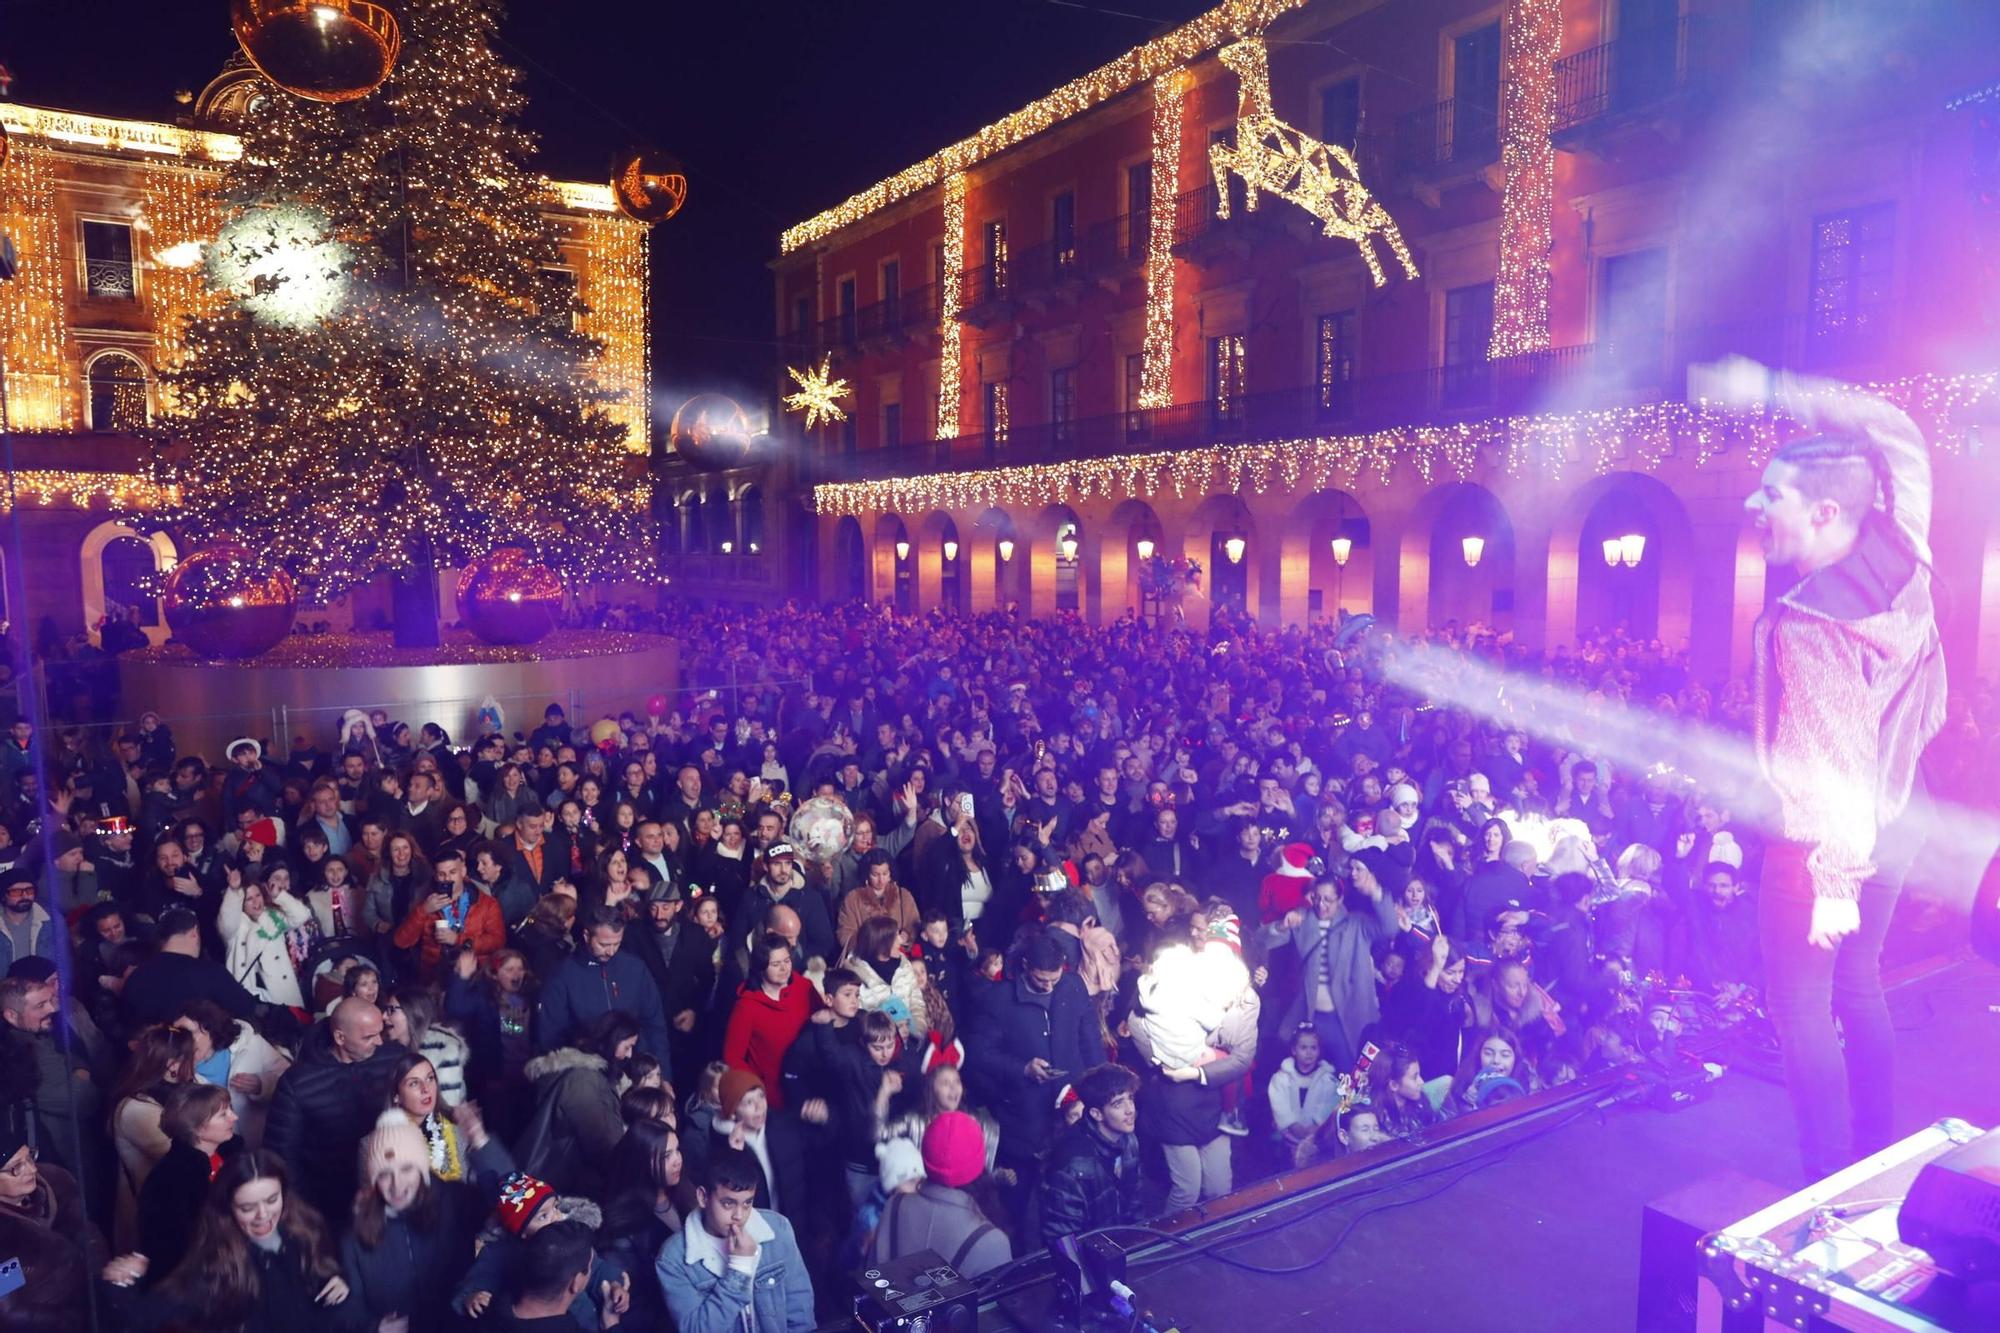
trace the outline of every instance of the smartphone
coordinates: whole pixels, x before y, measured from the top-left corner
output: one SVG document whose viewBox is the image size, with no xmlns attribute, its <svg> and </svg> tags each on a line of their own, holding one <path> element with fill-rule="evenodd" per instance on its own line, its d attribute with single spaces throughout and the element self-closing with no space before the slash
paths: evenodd
<svg viewBox="0 0 2000 1333">
<path fill-rule="evenodd" d="M 959 795 L 957 803 L 960 817 L 964 819 L 971 819 L 975 817 L 975 804 L 973 794 L 966 792 Z"/>
</svg>

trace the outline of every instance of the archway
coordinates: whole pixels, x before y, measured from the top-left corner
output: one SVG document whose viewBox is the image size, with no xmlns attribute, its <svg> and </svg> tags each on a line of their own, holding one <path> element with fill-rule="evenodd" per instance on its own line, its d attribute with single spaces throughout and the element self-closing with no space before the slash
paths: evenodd
<svg viewBox="0 0 2000 1333">
<path fill-rule="evenodd" d="M 1510 516 L 1494 494 L 1477 483 L 1455 482 L 1432 489 L 1419 500 L 1406 530 L 1398 559 L 1398 627 L 1408 634 L 1450 623 L 1479 623 L 1498 629 L 1511 628 L 1514 609 L 1515 534 Z"/>
<path fill-rule="evenodd" d="M 739 489 L 734 499 L 736 552 L 748 555 L 759 554 L 764 548 L 766 528 L 765 497 L 761 488 L 753 482 Z"/>
<path fill-rule="evenodd" d="M 1214 608 L 1229 606 L 1256 619 L 1261 614 L 1264 582 L 1260 574 L 1264 564 L 1274 553 L 1266 551 L 1260 543 L 1256 520 L 1241 500 L 1233 494 L 1209 496 L 1192 512 L 1182 538 L 1183 554 L 1203 566 L 1202 597 L 1189 597 L 1186 607 L 1190 619 L 1203 626 Z"/>
<path fill-rule="evenodd" d="M 1171 559 L 1176 553 L 1166 550 L 1163 524 L 1149 503 L 1132 497 L 1120 503 L 1105 522 L 1100 552 L 1097 584 L 1103 604 L 1099 609 L 1098 620 L 1115 619 L 1129 608 L 1149 617 L 1162 610 L 1144 595 L 1141 570 L 1148 559 Z"/>
<path fill-rule="evenodd" d="M 955 520 L 945 511 L 932 511 L 921 523 L 912 558 L 915 567 L 916 603 L 920 609 L 927 610 L 938 607 L 953 611 L 961 610 L 964 581 L 961 572 L 964 555 Z"/>
<path fill-rule="evenodd" d="M 1066 505 L 1050 505 L 1036 519 L 1031 528 L 1028 573 L 1030 614 L 1039 617 L 1062 611 L 1084 611 L 1086 603 L 1086 561 L 1085 534 L 1077 514 Z"/>
<path fill-rule="evenodd" d="M 119 614 L 134 604 L 141 608 L 141 626 L 154 643 L 164 642 L 168 632 L 159 613 L 157 600 L 138 585 L 145 576 L 170 570 L 179 559 L 173 540 L 163 531 L 145 537 L 125 523 L 113 520 L 99 524 L 86 535 L 79 554 L 85 628 L 94 642 L 99 637 L 98 625 L 115 606 Z"/>
<path fill-rule="evenodd" d="M 1371 522 L 1361 502 L 1345 490 L 1331 489 L 1313 494 L 1294 509 L 1280 537 L 1279 585 L 1280 621 L 1287 624 L 1338 618 L 1343 609 L 1352 615 L 1373 611 L 1373 584 L 1375 564 Z"/>
<path fill-rule="evenodd" d="M 872 550 L 873 557 L 871 577 L 870 601 L 891 602 L 898 610 L 913 610 L 914 592 L 911 578 L 913 549 L 908 528 L 900 516 L 889 512 L 876 518 Z"/>
<path fill-rule="evenodd" d="M 843 602 L 864 599 L 867 591 L 867 578 L 865 544 L 860 525 L 857 519 L 849 515 L 840 518 L 835 525 L 831 591 L 835 600 Z"/>
<path fill-rule="evenodd" d="M 1549 543 L 1548 636 L 1551 643 L 1573 642 L 1580 634 L 1611 631 L 1622 626 L 1630 638 L 1659 639 L 1671 649 L 1687 643 L 1692 627 L 1695 555 L 1693 531 L 1687 509 L 1673 491 L 1655 477 L 1634 472 L 1615 472 L 1589 481 L 1558 508 Z M 1564 577 L 1573 570 L 1573 585 Z"/>
<path fill-rule="evenodd" d="M 1023 601 L 1028 556 L 1012 516 L 996 506 L 981 513 L 974 521 L 961 556 L 968 609 L 975 614 Z"/>
<path fill-rule="evenodd" d="M 93 431 L 131 434 L 143 430 L 150 420 L 149 388 L 145 365 L 135 356 L 123 350 L 109 349 L 94 354 L 85 365 L 87 389 L 87 426 Z"/>
</svg>

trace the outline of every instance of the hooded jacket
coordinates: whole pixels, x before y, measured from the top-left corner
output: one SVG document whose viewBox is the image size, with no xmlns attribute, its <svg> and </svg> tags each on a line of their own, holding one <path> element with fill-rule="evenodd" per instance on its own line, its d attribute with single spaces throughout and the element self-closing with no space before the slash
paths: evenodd
<svg viewBox="0 0 2000 1333">
<path fill-rule="evenodd" d="M 770 997 L 761 987 L 747 983 L 740 989 L 729 1018 L 722 1049 L 722 1060 L 732 1067 L 752 1071 L 761 1077 L 773 1111 L 785 1106 L 782 1076 L 785 1055 L 820 1002 L 811 982 L 795 971 L 777 998 Z"/>
<path fill-rule="evenodd" d="M 545 982 L 540 997 L 537 1019 L 538 1048 L 548 1052 L 567 1042 L 600 1015 L 615 1010 L 631 1014 L 640 1025 L 639 1049 L 666 1063 L 670 1060 L 661 994 L 645 964 L 632 951 L 622 948 L 608 961 L 599 963 L 585 949 L 566 958 Z"/>
<path fill-rule="evenodd" d="M 1932 559 L 1928 538 L 1933 491 L 1926 443 L 1907 414 L 1878 398 L 1823 381 L 1781 374 L 1774 383 L 1775 402 L 1806 427 L 1864 434 L 1877 450 L 1888 474 L 1888 512 L 1870 511 L 1854 549 L 1843 559 L 1804 577 L 1758 620 L 1753 639 L 1753 714 L 1757 759 L 1776 796 L 1782 837 L 1808 848 L 1807 865 L 1815 897 L 1852 900 L 1871 873 L 1877 835 L 1908 803 L 1922 751 L 1942 728 L 1946 696 L 1945 664 L 1931 595 Z"/>
<path fill-rule="evenodd" d="M 535 1087 L 536 1106 L 515 1150 L 520 1170 L 545 1181 L 560 1192 L 596 1197 L 603 1187 L 602 1165 L 625 1131 L 618 1098 L 611 1084 L 605 1058 L 566 1046 L 529 1060 L 524 1071 Z"/>
</svg>

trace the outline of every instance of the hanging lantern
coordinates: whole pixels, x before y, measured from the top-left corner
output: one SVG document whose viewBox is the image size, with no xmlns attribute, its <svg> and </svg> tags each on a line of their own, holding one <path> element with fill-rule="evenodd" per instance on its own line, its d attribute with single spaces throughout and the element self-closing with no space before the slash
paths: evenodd
<svg viewBox="0 0 2000 1333">
<path fill-rule="evenodd" d="M 908 560 L 911 549 L 911 544 L 907 539 L 896 541 L 895 546 L 896 557 L 899 562 Z"/>
<path fill-rule="evenodd" d="M 1224 541 L 1224 550 L 1231 564 L 1240 564 L 1244 556 L 1247 546 L 1246 539 L 1240 535 L 1232 535 Z"/>
<path fill-rule="evenodd" d="M 1141 538 L 1135 544 L 1136 553 L 1141 561 L 1151 560 L 1156 548 L 1154 541 L 1149 538 Z"/>
<path fill-rule="evenodd" d="M 942 551 L 944 559 L 948 564 L 954 562 L 958 559 L 959 543 L 953 539 L 946 539 L 942 544 Z"/>
<path fill-rule="evenodd" d="M 1009 538 L 1000 538 L 997 543 L 997 552 L 1002 562 L 1011 562 L 1015 551 L 1015 542 Z"/>
<path fill-rule="evenodd" d="M 1342 536 L 1333 538 L 1331 544 L 1332 554 L 1337 566 L 1344 568 L 1351 558 L 1353 543 L 1351 538 Z"/>
<path fill-rule="evenodd" d="M 264 576 L 254 572 L 251 553 L 242 546 L 220 545 L 200 550 L 176 566 L 167 580 L 160 609 L 175 640 L 187 645 L 198 657 L 213 660 L 238 660 L 257 656 L 273 647 L 290 632 L 298 603 L 292 578 L 281 567 Z"/>
<path fill-rule="evenodd" d="M 1461 544 L 1463 556 L 1467 567 L 1477 567 L 1483 554 L 1486 540 L 1480 536 L 1470 535 L 1463 538 Z"/>
<path fill-rule="evenodd" d="M 614 200 L 621 211 L 634 220 L 651 225 L 666 221 L 679 212 L 687 196 L 687 178 L 681 165 L 670 156 L 658 152 L 634 151 L 624 155 L 614 164 L 610 182 Z"/>
<path fill-rule="evenodd" d="M 1632 533 L 1620 537 L 1621 561 L 1628 567 L 1636 568 L 1642 561 L 1646 540 L 1643 534 Z"/>
<path fill-rule="evenodd" d="M 689 399 L 674 416 L 670 430 L 671 449 L 692 465 L 703 470 L 717 471 L 742 466 L 750 460 L 752 453 L 752 431 L 747 417 L 741 407 L 725 395 L 705 393 Z"/>
<path fill-rule="evenodd" d="M 562 580 L 554 571 L 536 561 L 525 547 L 510 545 L 497 548 L 469 562 L 461 572 L 455 592 L 460 621 L 479 639 L 490 644 L 522 645 L 537 642 L 556 627 L 564 596 Z"/>
<path fill-rule="evenodd" d="M 362 0 L 232 0 L 232 27 L 245 54 L 264 76 L 289 93 L 313 101 L 337 103 L 363 98 L 380 86 L 393 68 L 401 45 L 400 27 L 393 13 L 382 5 Z"/>
<path fill-rule="evenodd" d="M 1616 568 L 1620 564 L 1622 556 L 1622 542 L 1620 538 L 1611 537 L 1603 540 L 1602 547 L 1603 556 L 1608 567 Z"/>
</svg>

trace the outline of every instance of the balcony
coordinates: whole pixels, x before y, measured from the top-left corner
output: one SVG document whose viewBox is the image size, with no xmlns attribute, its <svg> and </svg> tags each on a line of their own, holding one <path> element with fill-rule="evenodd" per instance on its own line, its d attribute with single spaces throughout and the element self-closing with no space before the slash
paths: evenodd
<svg viewBox="0 0 2000 1333">
<path fill-rule="evenodd" d="M 1230 181 L 1230 218 L 1218 217 L 1219 194 L 1213 181 L 1176 196 L 1172 247 L 1175 254 L 1201 265 L 1224 257 L 1243 257 L 1272 234 L 1277 211 L 1267 206 L 1254 213 L 1249 210 L 1242 182 L 1233 176 Z"/>
<path fill-rule="evenodd" d="M 1395 139 L 1396 172 L 1418 196 L 1435 206 L 1440 189 L 1484 176 L 1496 192 L 1502 183 L 1498 178 L 1500 123 L 1497 107 L 1458 99 L 1448 99 L 1402 117 L 1396 122 Z"/>
<path fill-rule="evenodd" d="M 1058 303 L 1074 300 L 1081 291 L 1085 280 L 1084 252 L 1077 235 L 1044 242 L 1024 249 L 1010 259 L 1008 266 L 1008 280 L 1017 294 L 1029 305 L 1045 310 Z"/>
<path fill-rule="evenodd" d="M 961 276 L 960 295 L 960 317 L 963 322 L 985 328 L 1012 318 L 1014 311 L 1014 294 L 1010 287 L 1013 276 L 1013 267 L 1008 258 L 1003 256 L 966 266 Z"/>
<path fill-rule="evenodd" d="M 1671 139 L 1679 136 L 1680 118 L 1688 103 L 1687 94 L 1705 65 L 1697 57 L 1700 28 L 1685 15 L 1677 23 L 1635 29 L 1613 40 L 1560 59 L 1554 66 L 1557 89 L 1553 139 L 1560 149 L 1608 155 L 1633 138 Z"/>
<path fill-rule="evenodd" d="M 1560 405 L 1563 410 L 1628 406 L 1683 397 L 1688 365 L 1739 352 L 1769 364 L 1861 377 L 1901 374 L 1897 351 L 1907 345 L 1900 308 L 1884 304 L 1796 314 L 1788 317 L 1564 346 L 1526 355 L 1242 396 L 1226 404 L 1194 402 L 1054 423 L 1013 423 L 1004 441 L 979 434 L 814 459 L 815 481 L 844 481 L 1029 465 L 1079 459 L 1331 434 L 1357 434 L 1404 426 L 1534 414 Z"/>
<path fill-rule="evenodd" d="M 1095 225 L 1082 234 L 1081 260 L 1085 277 L 1115 292 L 1125 278 L 1143 270 L 1151 228 L 1151 208 L 1142 208 Z"/>
</svg>

